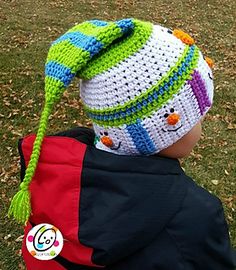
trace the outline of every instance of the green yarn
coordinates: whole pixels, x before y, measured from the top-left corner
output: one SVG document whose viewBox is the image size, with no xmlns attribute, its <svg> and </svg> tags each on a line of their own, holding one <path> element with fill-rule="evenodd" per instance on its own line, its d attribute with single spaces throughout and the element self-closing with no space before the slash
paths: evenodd
<svg viewBox="0 0 236 270">
<path fill-rule="evenodd" d="M 64 83 L 55 78 L 51 77 L 45 77 L 45 98 L 46 102 L 51 103 L 53 103 L 60 100 L 61 96 L 65 90 Z"/>
<path fill-rule="evenodd" d="M 23 223 L 24 224 L 29 218 L 31 211 L 30 197 L 30 193 L 29 190 L 20 190 L 13 198 L 9 209 L 8 214 L 9 217 L 14 216 L 14 217 L 19 223 Z"/>
<path fill-rule="evenodd" d="M 65 66 L 71 68 L 72 73 L 75 73 L 87 63 L 90 58 L 90 53 L 80 48 L 74 46 L 67 40 L 61 42 L 54 45 L 50 48 L 46 63 L 50 61 L 54 61 Z M 67 52 L 69 51 L 70 53 Z"/>
<path fill-rule="evenodd" d="M 31 212 L 30 194 L 29 189 L 29 185 L 34 175 L 37 165 L 40 154 L 42 142 L 45 134 L 49 116 L 50 116 L 52 109 L 53 103 L 46 103 L 42 113 L 36 138 L 34 143 L 32 152 L 28 166 L 26 170 L 24 178 L 20 186 L 20 190 L 16 193 L 11 202 L 11 204 L 8 213 L 8 217 L 13 216 L 18 222 L 23 223 L 27 222 L 30 216 Z"/>
<path fill-rule="evenodd" d="M 78 26 L 76 26 L 74 27 L 67 32 L 69 33 L 79 31 L 87 36 L 96 37 L 96 39 L 104 45 L 104 47 L 105 47 L 111 43 L 111 38 L 114 39 L 114 37 L 122 36 L 122 31 L 116 24 L 112 23 L 108 23 L 106 26 L 102 27 L 98 27 L 89 22 L 86 23 Z"/>
<path fill-rule="evenodd" d="M 101 73 L 107 70 L 121 61 L 122 61 L 139 50 L 145 43 L 151 35 L 153 28 L 152 24 L 150 23 L 137 20 L 134 20 L 134 25 L 135 25 L 133 33 L 124 39 L 119 42 L 112 44 L 99 55 L 91 60 L 88 65 L 84 67 L 78 75 L 83 79 L 88 80 Z"/>
</svg>

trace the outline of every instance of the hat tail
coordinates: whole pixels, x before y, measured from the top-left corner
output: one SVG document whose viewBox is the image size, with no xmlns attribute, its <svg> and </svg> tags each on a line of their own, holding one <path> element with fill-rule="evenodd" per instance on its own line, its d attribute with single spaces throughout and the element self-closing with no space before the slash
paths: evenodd
<svg viewBox="0 0 236 270">
<path fill-rule="evenodd" d="M 19 222 L 24 223 L 29 219 L 31 212 L 30 196 L 29 185 L 34 175 L 40 154 L 43 138 L 46 132 L 47 123 L 54 104 L 59 101 L 64 91 L 69 85 L 72 80 L 92 58 L 114 42 L 120 38 L 132 33 L 134 27 L 134 23 L 133 19 L 125 19 L 115 22 L 106 22 L 95 20 L 83 23 L 75 26 L 66 33 L 53 42 L 48 54 L 45 70 L 45 106 L 41 115 L 39 127 L 33 147 L 33 149 L 23 182 L 20 185 L 20 190 L 13 198 L 9 210 L 8 215 L 13 217 Z"/>
<path fill-rule="evenodd" d="M 32 152 L 29 163 L 26 170 L 24 178 L 20 186 L 20 190 L 15 194 L 13 198 L 8 212 L 8 217 L 13 216 L 17 221 L 21 223 L 25 223 L 29 219 L 31 212 L 30 193 L 29 189 L 29 185 L 35 173 L 35 172 L 40 154 L 42 142 L 45 134 L 48 121 L 50 115 L 53 107 L 52 103 L 46 103 L 42 113 L 37 134 L 34 143 Z"/>
</svg>

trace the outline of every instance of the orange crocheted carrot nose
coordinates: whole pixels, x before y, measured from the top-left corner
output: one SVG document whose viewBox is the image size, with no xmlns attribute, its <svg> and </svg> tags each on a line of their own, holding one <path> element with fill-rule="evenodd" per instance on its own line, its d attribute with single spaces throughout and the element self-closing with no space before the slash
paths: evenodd
<svg viewBox="0 0 236 270">
<path fill-rule="evenodd" d="M 169 125 L 173 125 L 177 124 L 180 119 L 180 115 L 176 113 L 173 113 L 169 115 L 167 119 L 167 121 Z"/>
<path fill-rule="evenodd" d="M 103 136 L 101 139 L 101 141 L 104 145 L 108 147 L 112 147 L 113 146 L 113 142 L 111 138 L 107 136 Z"/>
<path fill-rule="evenodd" d="M 214 62 L 211 58 L 207 57 L 205 57 L 205 60 L 210 68 L 213 68 L 214 66 Z"/>
<path fill-rule="evenodd" d="M 179 29 L 174 29 L 173 34 L 175 36 L 179 39 L 184 43 L 188 45 L 193 45 L 195 42 L 193 38 L 189 35 L 183 31 Z"/>
</svg>

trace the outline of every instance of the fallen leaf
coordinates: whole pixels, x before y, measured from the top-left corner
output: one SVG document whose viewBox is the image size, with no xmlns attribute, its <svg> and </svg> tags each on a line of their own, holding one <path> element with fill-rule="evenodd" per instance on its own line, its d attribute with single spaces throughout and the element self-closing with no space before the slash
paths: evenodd
<svg viewBox="0 0 236 270">
<path fill-rule="evenodd" d="M 234 124 L 230 123 L 227 127 L 227 129 L 231 130 L 236 129 L 236 124 Z"/>
<path fill-rule="evenodd" d="M 17 242 L 22 242 L 24 237 L 24 235 L 20 235 L 17 239 L 14 240 Z"/>
<path fill-rule="evenodd" d="M 211 181 L 214 185 L 218 185 L 219 184 L 219 180 L 213 180 Z"/>
<path fill-rule="evenodd" d="M 229 175 L 229 172 L 225 169 L 224 171 L 227 176 Z"/>
</svg>

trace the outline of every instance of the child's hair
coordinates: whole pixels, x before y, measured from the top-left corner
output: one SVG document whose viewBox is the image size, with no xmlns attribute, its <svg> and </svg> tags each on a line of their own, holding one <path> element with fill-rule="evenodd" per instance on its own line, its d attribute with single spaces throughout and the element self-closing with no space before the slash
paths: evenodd
<svg viewBox="0 0 236 270">
<path fill-rule="evenodd" d="M 108 22 L 96 20 L 88 21 L 75 26 L 51 44 L 47 59 L 45 73 L 45 103 L 32 153 L 24 179 L 20 186 L 20 190 L 13 199 L 9 213 L 14 215 L 16 219 L 23 222 L 28 219 L 31 211 L 30 204 L 29 184 L 34 174 L 40 153 L 42 141 L 46 131 L 47 122 L 55 103 L 61 99 L 62 94 L 75 76 L 81 77 L 81 97 L 86 111 L 93 124 L 96 135 L 95 144 L 97 148 L 119 154 L 132 155 L 149 155 L 154 154 L 171 145 L 187 133 L 204 116 L 211 106 L 213 97 L 213 87 L 211 66 L 212 62 L 204 57 L 189 35 L 180 30 L 172 31 L 164 27 L 133 19 L 125 19 L 115 22 Z"/>
</svg>

